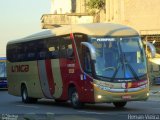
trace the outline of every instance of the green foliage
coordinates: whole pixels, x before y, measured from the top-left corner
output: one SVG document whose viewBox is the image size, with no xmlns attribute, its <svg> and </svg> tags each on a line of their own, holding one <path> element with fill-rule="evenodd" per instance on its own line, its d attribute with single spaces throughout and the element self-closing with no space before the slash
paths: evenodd
<svg viewBox="0 0 160 120">
<path fill-rule="evenodd" d="M 100 10 L 105 8 L 105 0 L 90 0 L 87 4 L 88 8 L 91 9 L 99 9 Z"/>
</svg>

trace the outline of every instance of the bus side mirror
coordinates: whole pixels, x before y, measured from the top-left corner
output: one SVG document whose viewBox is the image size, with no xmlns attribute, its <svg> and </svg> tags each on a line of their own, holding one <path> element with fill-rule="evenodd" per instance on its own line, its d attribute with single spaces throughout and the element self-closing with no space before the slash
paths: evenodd
<svg viewBox="0 0 160 120">
<path fill-rule="evenodd" d="M 94 46 L 90 43 L 86 42 L 81 42 L 82 45 L 86 46 L 89 50 L 91 55 L 91 59 L 94 60 L 96 60 L 96 50 Z"/>
<path fill-rule="evenodd" d="M 149 42 L 144 42 L 144 44 L 148 46 L 150 49 L 151 53 L 151 57 L 154 58 L 155 58 L 156 52 L 156 50 L 153 44 Z"/>
</svg>

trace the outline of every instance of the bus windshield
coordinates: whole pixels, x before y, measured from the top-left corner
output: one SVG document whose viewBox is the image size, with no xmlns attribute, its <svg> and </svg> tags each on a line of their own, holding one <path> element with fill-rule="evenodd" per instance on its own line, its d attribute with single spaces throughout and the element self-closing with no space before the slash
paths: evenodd
<svg viewBox="0 0 160 120">
<path fill-rule="evenodd" d="M 6 76 L 6 62 L 0 62 L 0 78 L 5 78 Z"/>
<path fill-rule="evenodd" d="M 147 71 L 146 62 L 145 56 L 142 43 L 139 37 L 135 37 L 109 38 L 94 38 L 96 37 L 90 39 L 92 44 L 96 49 L 96 58 L 94 66 L 95 66 L 95 72 L 97 77 L 113 79 L 113 80 L 117 80 L 117 79 L 121 80 L 121 79 L 125 80 L 134 79 L 139 80 L 139 77 L 146 75 Z"/>
</svg>

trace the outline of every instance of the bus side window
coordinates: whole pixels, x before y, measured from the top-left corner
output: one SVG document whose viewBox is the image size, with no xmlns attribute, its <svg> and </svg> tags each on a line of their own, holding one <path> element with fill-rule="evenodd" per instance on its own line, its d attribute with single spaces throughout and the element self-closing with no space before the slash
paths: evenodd
<svg viewBox="0 0 160 120">
<path fill-rule="evenodd" d="M 56 59 L 58 59 L 59 53 L 59 48 L 57 46 L 53 47 L 55 46 L 47 48 L 49 49 L 49 50 L 48 54 L 49 58 Z"/>
<path fill-rule="evenodd" d="M 35 42 L 30 42 L 26 43 L 26 44 L 24 48 L 25 54 L 26 54 L 25 57 L 25 61 L 32 61 L 36 59 L 36 49 L 35 44 L 36 46 Z"/>
<path fill-rule="evenodd" d="M 34 56 L 34 54 L 31 50 L 32 47 L 29 47 L 28 51 L 29 50 L 27 55 L 29 56 L 27 56 L 28 60 L 32 60 Z"/>
<path fill-rule="evenodd" d="M 9 59 L 9 61 L 14 62 L 16 62 L 16 45 L 12 45 L 14 46 L 8 46 L 9 48 L 7 52 L 8 52 L 7 55 L 8 53 L 7 59 Z"/>
<path fill-rule="evenodd" d="M 64 36 L 63 37 L 62 42 L 64 46 L 63 49 L 63 53 L 64 55 L 63 56 L 68 59 L 72 60 L 76 57 L 74 57 L 74 53 L 72 44 L 72 40 L 70 39 L 70 35 L 66 35 Z"/>
<path fill-rule="evenodd" d="M 67 58 L 70 59 L 75 59 L 74 53 L 73 49 L 72 42 L 69 38 L 68 40 L 66 40 L 67 47 L 66 50 Z"/>
<path fill-rule="evenodd" d="M 44 40 L 39 40 L 37 43 L 37 56 L 38 60 L 43 60 L 47 58 L 48 49 L 47 48 Z"/>
<path fill-rule="evenodd" d="M 59 38 L 60 52 L 60 58 L 67 58 L 66 53 L 66 47 L 67 49 L 66 40 L 62 37 Z"/>
<path fill-rule="evenodd" d="M 68 44 L 67 51 L 67 58 L 72 59 L 73 59 L 74 55 L 73 48 L 72 49 L 72 44 L 70 44 L 69 46 Z"/>
<path fill-rule="evenodd" d="M 13 60 L 14 62 L 18 62 L 19 60 L 19 55 L 20 51 L 19 53 L 20 49 L 19 45 L 20 46 L 19 44 L 15 44 L 15 46 L 13 50 Z"/>
<path fill-rule="evenodd" d="M 55 38 L 49 38 L 47 42 L 48 53 L 48 57 L 51 59 L 58 59 L 59 57 L 59 47 L 58 40 Z"/>
</svg>

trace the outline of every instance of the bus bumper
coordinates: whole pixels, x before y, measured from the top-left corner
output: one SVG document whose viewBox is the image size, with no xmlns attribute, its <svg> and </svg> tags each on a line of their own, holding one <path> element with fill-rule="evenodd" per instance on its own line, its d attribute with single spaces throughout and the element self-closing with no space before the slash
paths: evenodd
<svg viewBox="0 0 160 120">
<path fill-rule="evenodd" d="M 101 88 L 94 87 L 94 96 L 95 102 L 111 102 L 126 101 L 140 101 L 147 100 L 149 96 L 149 89 L 147 88 L 142 89 L 142 90 L 131 92 L 111 92 L 104 90 L 99 89 Z"/>
</svg>

